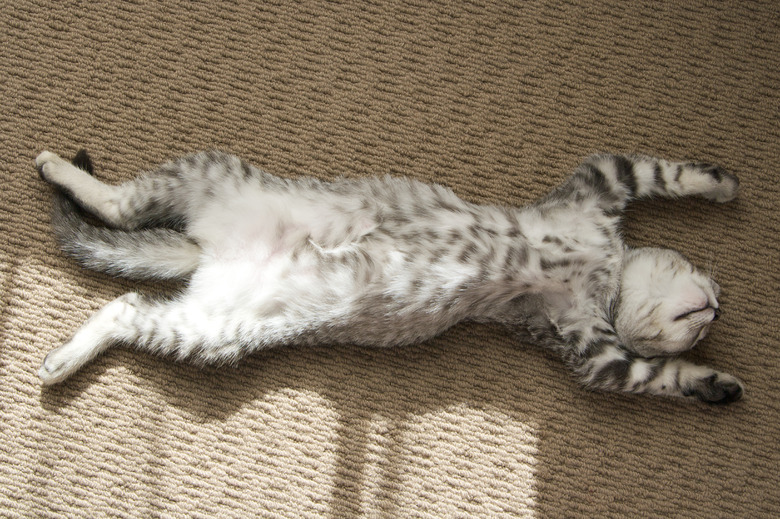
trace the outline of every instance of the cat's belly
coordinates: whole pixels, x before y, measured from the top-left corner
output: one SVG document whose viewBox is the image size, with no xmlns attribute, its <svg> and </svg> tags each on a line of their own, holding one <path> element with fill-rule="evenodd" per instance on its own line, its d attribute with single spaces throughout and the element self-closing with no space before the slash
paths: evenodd
<svg viewBox="0 0 780 519">
<path fill-rule="evenodd" d="M 339 200 L 342 207 L 336 208 L 327 199 L 310 201 L 292 194 L 249 193 L 240 195 L 227 212 L 222 205 L 204 208 L 201 217 L 190 224 L 188 231 L 198 242 L 203 252 L 200 265 L 190 281 L 188 297 L 203 307 L 202 311 L 233 322 L 253 336 L 289 341 L 301 336 L 316 336 L 318 340 L 348 341 L 379 345 L 398 342 L 405 333 L 417 339 L 432 335 L 441 328 L 441 309 L 434 306 L 442 291 L 456 291 L 461 277 L 474 274 L 475 268 L 461 265 L 415 265 L 414 255 L 401 244 L 370 237 L 378 225 L 373 215 L 356 200 Z"/>
<path fill-rule="evenodd" d="M 359 198 L 336 198 L 323 195 L 317 196 L 297 191 L 271 192 L 259 190 L 233 190 L 228 186 L 203 207 L 195 220 L 188 225 L 188 233 L 203 246 L 221 254 L 229 254 L 262 256 L 284 253 L 308 242 L 325 249 L 337 248 L 358 240 L 378 226 L 375 218 L 362 204 Z"/>
<path fill-rule="evenodd" d="M 255 244 L 259 249 L 252 254 L 250 248 L 206 251 L 201 264 L 190 281 L 187 297 L 198 307 L 197 311 L 218 320 L 259 345 L 295 342 L 346 342 L 377 346 L 385 346 L 416 342 L 432 337 L 463 318 L 465 309 L 452 304 L 462 282 L 474 273 L 462 266 L 443 264 L 434 267 L 422 265 L 417 273 L 410 269 L 409 255 L 397 250 L 374 247 L 370 253 L 358 246 L 336 252 L 324 252 L 314 246 L 275 250 L 270 255 L 265 247 Z"/>
<path fill-rule="evenodd" d="M 486 231 L 474 234 L 470 216 L 461 212 L 450 218 L 438 218 L 426 227 L 412 218 L 377 218 L 355 199 L 353 211 L 331 205 L 328 198 L 311 200 L 292 194 L 249 193 L 240 195 L 227 213 L 224 204 L 204 208 L 203 217 L 192 223 L 189 231 L 199 242 L 205 255 L 189 286 L 193 301 L 202 301 L 203 311 L 229 321 L 262 343 L 293 342 L 304 336 L 317 340 L 382 345 L 415 342 L 433 336 L 462 319 L 488 317 L 505 313 L 500 308 L 521 294 L 538 294 L 546 304 L 545 313 L 561 324 L 593 302 L 593 292 L 611 292 L 620 262 L 609 221 L 599 222 L 593 216 L 565 211 L 543 216 L 534 210 L 519 218 L 520 233 L 510 234 L 509 229 L 501 229 L 499 217 L 484 222 Z"/>
</svg>

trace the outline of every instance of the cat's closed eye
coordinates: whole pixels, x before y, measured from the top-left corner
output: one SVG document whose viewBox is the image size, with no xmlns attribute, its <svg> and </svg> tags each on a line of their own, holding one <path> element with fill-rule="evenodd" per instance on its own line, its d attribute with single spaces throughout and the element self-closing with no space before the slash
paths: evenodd
<svg viewBox="0 0 780 519">
<path fill-rule="evenodd" d="M 683 313 L 674 318 L 674 321 L 678 321 L 684 319 L 694 317 L 703 312 L 712 311 L 714 315 L 713 316 L 712 320 L 717 320 L 720 314 L 717 308 L 713 307 L 709 305 L 694 309 Z"/>
</svg>

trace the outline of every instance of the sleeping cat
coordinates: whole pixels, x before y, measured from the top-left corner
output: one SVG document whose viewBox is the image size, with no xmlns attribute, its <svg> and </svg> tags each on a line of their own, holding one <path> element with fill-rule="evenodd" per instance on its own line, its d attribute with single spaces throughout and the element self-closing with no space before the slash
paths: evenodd
<svg viewBox="0 0 780 519">
<path fill-rule="evenodd" d="M 190 278 L 185 292 L 170 300 L 154 299 L 128 292 L 103 307 L 64 345 L 48 354 L 39 372 L 44 384 L 60 383 L 113 344 L 131 344 L 150 351 L 202 363 L 231 362 L 255 350 L 288 344 L 341 343 L 385 346 L 419 343 L 464 320 L 498 322 L 527 331 L 535 341 L 555 350 L 584 385 L 594 389 L 673 396 L 692 396 L 711 403 L 727 403 L 741 398 L 743 385 L 734 377 L 675 357 L 695 345 L 719 316 L 719 286 L 675 251 L 651 248 L 631 249 L 623 244 L 618 228 L 625 204 L 638 197 L 700 195 L 717 202 L 732 201 L 738 190 L 738 179 L 718 167 L 697 163 L 678 163 L 642 156 L 601 155 L 588 158 L 564 184 L 530 207 L 514 208 L 467 203 L 443 186 L 391 178 L 323 182 L 308 178 L 289 180 L 272 176 L 231 155 L 213 151 L 187 156 L 117 187 L 93 178 L 91 160 L 82 150 L 71 163 L 45 150 L 35 161 L 42 178 L 57 187 L 52 225 L 64 249 L 89 268 L 128 278 Z M 97 227 L 84 219 L 84 210 L 107 224 Z"/>
</svg>

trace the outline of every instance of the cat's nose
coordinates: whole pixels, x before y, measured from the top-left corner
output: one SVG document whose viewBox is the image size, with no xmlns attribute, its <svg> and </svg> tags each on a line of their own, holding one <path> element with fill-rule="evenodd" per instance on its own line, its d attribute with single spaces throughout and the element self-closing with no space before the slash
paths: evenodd
<svg viewBox="0 0 780 519">
<path fill-rule="evenodd" d="M 715 321 L 719 319 L 722 312 L 720 308 L 716 307 L 715 309 L 714 307 L 714 316 L 712 320 Z"/>
</svg>

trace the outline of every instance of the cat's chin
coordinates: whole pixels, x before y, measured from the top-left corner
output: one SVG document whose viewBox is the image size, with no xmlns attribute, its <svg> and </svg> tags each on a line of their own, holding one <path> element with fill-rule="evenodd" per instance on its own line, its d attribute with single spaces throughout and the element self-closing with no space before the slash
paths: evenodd
<svg viewBox="0 0 780 519">
<path fill-rule="evenodd" d="M 710 326 L 709 324 L 704 326 L 703 326 L 691 345 L 689 349 L 691 349 L 697 345 L 699 341 L 700 341 L 706 337 L 709 331 Z"/>
</svg>

